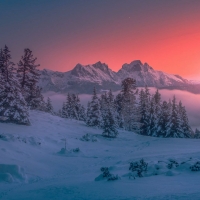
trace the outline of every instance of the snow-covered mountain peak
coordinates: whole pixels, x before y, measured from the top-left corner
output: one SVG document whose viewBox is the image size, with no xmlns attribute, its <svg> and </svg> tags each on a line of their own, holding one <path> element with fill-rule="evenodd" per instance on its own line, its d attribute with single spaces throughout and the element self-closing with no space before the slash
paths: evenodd
<svg viewBox="0 0 200 200">
<path fill-rule="evenodd" d="M 137 72 L 141 71 L 145 72 L 153 70 L 154 69 L 147 64 L 148 63 L 143 64 L 140 60 L 136 60 L 134 61 L 133 61 L 129 64 L 126 63 L 123 65 L 121 70 L 118 71 L 120 71 L 123 70 L 127 72 Z"/>
<path fill-rule="evenodd" d="M 99 69 L 104 72 L 108 72 L 109 70 L 109 69 L 108 65 L 99 61 L 100 62 L 98 62 L 94 64 L 93 65 L 94 68 Z"/>
<path fill-rule="evenodd" d="M 94 86 L 98 90 L 104 90 L 111 89 L 116 91 L 120 89 L 121 81 L 128 77 L 135 79 L 137 86 L 144 86 L 146 85 L 150 87 L 177 89 L 182 89 L 190 91 L 199 91 L 198 87 L 194 88 L 195 85 L 178 75 L 174 75 L 170 74 L 160 71 L 155 70 L 150 66 L 146 63 L 143 63 L 139 60 L 135 60 L 128 64 L 124 64 L 120 70 L 116 73 L 109 68 L 107 64 L 100 62 L 93 64 L 86 65 L 78 64 L 71 70 L 67 72 L 58 72 L 45 69 L 41 71 L 41 77 L 39 85 L 43 88 L 43 91 L 69 92 L 75 92 L 92 93 Z"/>
</svg>

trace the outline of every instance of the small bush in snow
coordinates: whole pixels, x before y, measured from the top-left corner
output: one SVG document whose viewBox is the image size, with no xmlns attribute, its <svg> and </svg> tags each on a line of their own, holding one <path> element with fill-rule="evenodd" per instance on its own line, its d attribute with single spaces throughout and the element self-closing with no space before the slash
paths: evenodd
<svg viewBox="0 0 200 200">
<path fill-rule="evenodd" d="M 105 179 L 106 177 L 108 181 L 112 181 L 120 179 L 119 178 L 119 176 L 118 175 L 114 175 L 110 173 L 108 167 L 102 167 L 101 170 L 103 173 L 102 175 Z"/>
<path fill-rule="evenodd" d="M 75 148 L 74 150 L 73 148 L 73 152 L 77 152 L 75 153 L 80 152 L 80 149 L 79 148 Z"/>
<path fill-rule="evenodd" d="M 167 166 L 168 169 L 172 169 L 174 166 L 175 168 L 179 166 L 178 162 L 174 160 L 169 160 L 170 162 Z"/>
<path fill-rule="evenodd" d="M 90 137 L 88 133 L 84 135 L 83 135 L 81 139 L 83 141 L 90 141 Z"/>
<path fill-rule="evenodd" d="M 101 170 L 103 173 L 103 177 L 110 177 L 111 175 L 108 169 L 108 167 L 102 167 Z"/>
<path fill-rule="evenodd" d="M 120 179 L 118 175 L 115 175 L 111 174 L 110 178 L 109 176 L 107 180 L 110 181 L 112 181 Z"/>
<path fill-rule="evenodd" d="M 138 162 L 131 162 L 130 165 L 129 170 L 131 170 L 133 172 L 137 172 L 137 176 L 139 177 L 143 177 L 145 172 L 147 172 L 148 163 L 147 163 L 142 159 Z"/>
<path fill-rule="evenodd" d="M 196 162 L 194 165 L 190 166 L 191 171 L 200 171 L 200 162 Z"/>
<path fill-rule="evenodd" d="M 80 140 L 84 141 L 88 141 L 97 142 L 97 138 L 96 140 L 95 136 L 89 135 L 88 133 L 84 135 L 83 135 L 81 139 Z"/>
</svg>

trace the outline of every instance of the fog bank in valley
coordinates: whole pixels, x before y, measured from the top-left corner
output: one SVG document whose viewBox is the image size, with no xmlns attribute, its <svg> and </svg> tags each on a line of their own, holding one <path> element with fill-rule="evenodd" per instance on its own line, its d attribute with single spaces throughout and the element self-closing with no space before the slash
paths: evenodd
<svg viewBox="0 0 200 200">
<path fill-rule="evenodd" d="M 185 91 L 177 90 L 173 90 L 161 89 L 163 90 L 159 90 L 161 94 L 162 98 L 162 100 L 167 100 L 172 99 L 174 95 L 175 95 L 177 99 L 177 103 L 181 100 L 183 104 L 186 108 L 188 114 L 190 125 L 191 125 L 193 129 L 198 128 L 200 128 L 200 94 L 195 94 Z M 44 94 L 45 99 L 48 97 L 50 97 L 52 101 L 55 111 L 58 111 L 60 109 L 61 109 L 63 102 L 67 100 L 66 99 L 67 94 L 61 94 L 53 92 L 48 92 Z M 87 102 L 90 101 L 91 97 L 91 95 L 87 94 L 79 94 L 80 99 L 82 104 L 86 107 L 87 106 Z M 150 88 L 150 92 L 153 93 L 155 92 L 155 88 Z M 115 96 L 118 92 L 114 92 Z"/>
</svg>

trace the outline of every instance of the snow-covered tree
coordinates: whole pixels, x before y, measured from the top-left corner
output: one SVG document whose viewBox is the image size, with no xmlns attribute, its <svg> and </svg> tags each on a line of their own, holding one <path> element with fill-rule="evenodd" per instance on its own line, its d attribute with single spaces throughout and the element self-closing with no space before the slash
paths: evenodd
<svg viewBox="0 0 200 200">
<path fill-rule="evenodd" d="M 181 101 L 180 101 L 178 106 L 178 110 L 180 118 L 181 128 L 183 133 L 185 137 L 191 137 L 191 132 L 192 134 L 191 127 L 189 125 L 189 121 L 188 119 L 186 110 L 184 106 L 183 106 Z"/>
<path fill-rule="evenodd" d="M 167 137 L 169 131 L 170 125 L 170 120 L 171 114 L 169 104 L 165 101 L 164 100 L 161 106 L 161 112 L 160 116 L 158 120 L 157 136 L 158 137 Z"/>
<path fill-rule="evenodd" d="M 147 135 L 152 136 L 156 136 L 157 132 L 157 119 L 156 106 L 155 99 L 152 97 L 150 101 L 149 114 L 149 119 L 148 130 Z"/>
<path fill-rule="evenodd" d="M 171 137 L 180 138 L 185 137 L 181 129 L 181 121 L 178 109 L 176 102 L 176 99 L 174 95 L 172 102 L 172 107 L 170 119 L 170 127 L 169 131 L 167 135 L 167 137 Z"/>
<path fill-rule="evenodd" d="M 54 111 L 51 99 L 48 97 L 47 99 L 46 108 L 47 112 L 52 113 L 50 114 L 54 114 Z"/>
<path fill-rule="evenodd" d="M 25 100 L 22 94 L 20 85 L 18 80 L 16 77 L 16 70 L 12 61 L 11 63 L 11 56 L 10 51 L 6 45 L 3 50 L 0 51 L 0 104 L 0 118 L 8 122 L 10 122 L 27 125 L 30 124 L 29 117 L 28 108 Z"/>
<path fill-rule="evenodd" d="M 122 110 L 123 98 L 121 93 L 119 93 L 114 100 L 114 108 L 116 113 L 115 114 L 116 122 L 118 127 L 120 128 L 124 128 L 124 121 L 122 113 Z"/>
<path fill-rule="evenodd" d="M 100 110 L 100 105 L 98 97 L 96 93 L 96 89 L 94 88 L 93 94 L 91 102 L 88 103 L 87 114 L 86 120 L 86 124 L 89 126 L 93 126 L 100 127 L 102 123 L 101 111 Z"/>
<path fill-rule="evenodd" d="M 86 118 L 85 109 L 83 105 L 81 105 L 80 100 L 78 96 L 79 95 L 71 94 L 68 93 L 67 97 L 66 102 L 63 103 L 62 112 L 62 117 L 64 118 L 77 119 L 75 120 L 85 121 Z"/>
<path fill-rule="evenodd" d="M 65 118 L 69 118 L 68 117 L 66 110 L 66 102 L 63 102 L 62 108 L 61 111 L 61 117 Z"/>
<path fill-rule="evenodd" d="M 103 131 L 102 135 L 106 137 L 110 137 L 113 138 L 117 137 L 118 133 L 115 121 L 113 115 L 113 114 L 109 108 L 108 107 L 108 111 L 104 114 L 106 115 L 103 115 Z"/>
<path fill-rule="evenodd" d="M 124 127 L 126 130 L 133 131 L 133 130 L 137 132 L 139 131 L 139 127 L 140 125 L 139 120 L 140 116 L 138 110 L 138 109 L 136 106 L 136 98 L 134 89 L 135 91 L 136 89 L 136 82 L 134 79 L 130 78 L 127 78 L 122 81 L 122 88 L 121 92 L 122 98 L 122 114 L 124 122 Z"/>
<path fill-rule="evenodd" d="M 149 131 L 150 117 L 149 119 L 150 111 L 150 96 L 148 87 L 146 85 L 145 90 L 141 89 L 141 91 L 139 93 L 139 107 L 140 117 L 141 115 L 140 120 L 140 125 L 141 123 L 140 130 L 140 134 L 147 135 Z"/>
<path fill-rule="evenodd" d="M 44 98 L 41 92 L 42 89 L 38 86 L 34 87 L 30 87 L 32 88 L 30 91 L 30 92 L 28 96 L 26 96 L 26 100 L 29 107 L 34 110 L 38 110 L 45 111 L 46 109 L 46 104 L 44 100 Z"/>
<path fill-rule="evenodd" d="M 44 109 L 43 107 L 45 104 L 43 97 L 41 93 L 41 88 L 38 87 L 37 84 L 39 80 L 40 74 L 38 68 L 38 66 L 41 66 L 35 63 L 37 59 L 38 58 L 34 58 L 34 57 L 31 50 L 27 48 L 25 49 L 24 50 L 24 54 L 18 64 L 18 70 L 17 68 L 18 77 L 20 82 L 24 97 L 31 109 L 40 109 L 40 110 Z"/>
</svg>

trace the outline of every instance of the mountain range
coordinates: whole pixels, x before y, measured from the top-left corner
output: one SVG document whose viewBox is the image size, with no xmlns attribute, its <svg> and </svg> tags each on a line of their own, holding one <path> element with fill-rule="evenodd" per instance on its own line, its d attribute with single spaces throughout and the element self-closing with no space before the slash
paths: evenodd
<svg viewBox="0 0 200 200">
<path fill-rule="evenodd" d="M 189 91 L 195 93 L 200 93 L 200 84 L 189 81 L 185 79 L 178 75 L 174 75 L 170 74 L 160 71 L 155 70 L 150 66 L 146 63 L 143 64 L 140 60 L 136 60 L 128 64 L 124 64 L 121 69 L 117 72 L 112 71 L 107 64 L 100 62 L 100 61 L 94 64 L 88 65 L 77 64 L 72 70 L 65 72 L 61 72 L 53 71 L 45 69 L 40 71 L 41 75 L 40 79 L 39 86 L 43 88 L 43 92 L 52 91 L 62 93 L 70 92 L 83 93 L 92 93 L 94 87 L 98 90 L 96 91 L 112 89 L 114 91 L 119 90 L 121 85 L 122 80 L 128 77 L 135 79 L 138 87 L 141 87 L 146 85 L 149 87 L 155 87 L 161 89 L 177 89 Z"/>
</svg>

